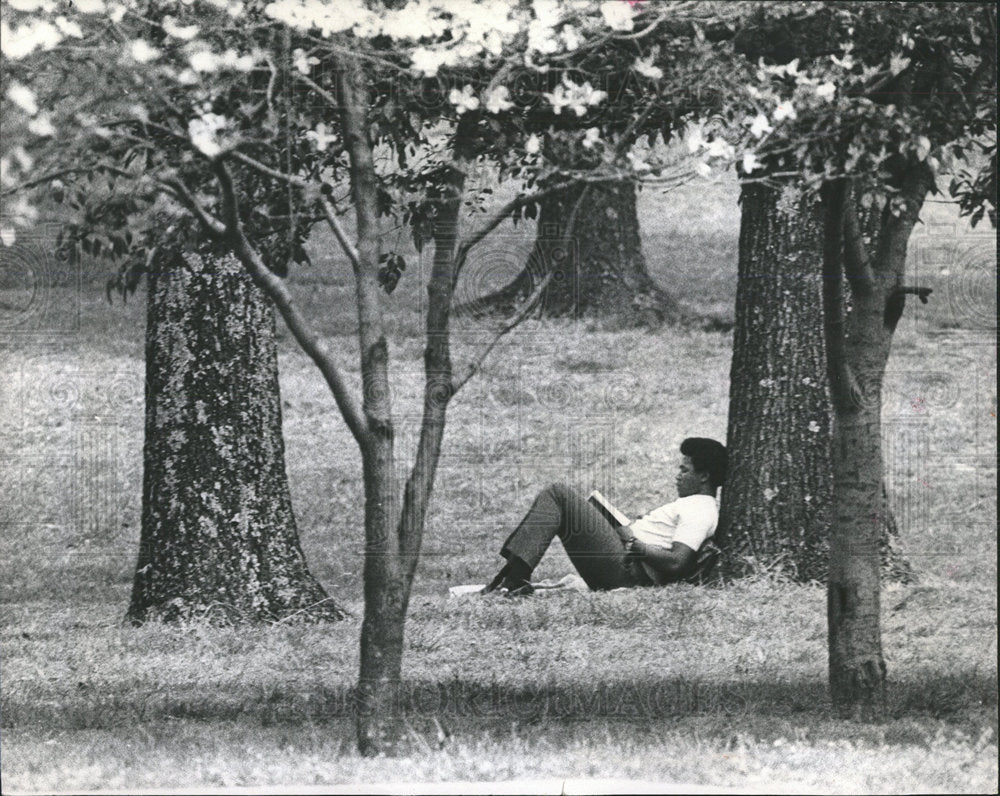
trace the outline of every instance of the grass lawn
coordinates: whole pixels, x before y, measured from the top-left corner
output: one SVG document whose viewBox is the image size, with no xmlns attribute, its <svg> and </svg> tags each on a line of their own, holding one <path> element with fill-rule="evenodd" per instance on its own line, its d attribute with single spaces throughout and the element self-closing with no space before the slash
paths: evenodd
<svg viewBox="0 0 1000 796">
<path fill-rule="evenodd" d="M 931 205 L 914 243 L 913 269 L 936 290 L 928 306 L 908 306 L 890 361 L 884 409 L 886 464 L 894 507 L 917 581 L 885 585 L 882 632 L 890 679 L 890 718 L 877 726 L 832 719 L 826 689 L 825 593 L 821 584 L 793 585 L 776 572 L 718 590 L 686 586 L 607 593 L 560 592 L 516 602 L 448 598 L 448 585 L 483 581 L 499 567 L 498 545 L 539 488 L 556 479 L 599 489 L 632 514 L 668 500 L 677 444 L 687 435 L 725 437 L 731 335 L 670 329 L 601 332 L 579 323 L 530 321 L 505 341 L 454 401 L 411 604 L 402 700 L 411 729 L 408 754 L 368 761 L 355 753 L 350 713 L 362 609 L 359 455 L 316 370 L 283 333 L 280 360 L 288 467 L 303 546 L 313 572 L 352 614 L 335 625 L 223 628 L 206 625 L 123 627 L 137 547 L 142 459 L 143 297 L 108 308 L 97 280 L 52 284 L 29 301 L 6 283 L 8 306 L 28 307 L 0 330 L 0 433 L 8 445 L 0 467 L 0 758 L 4 791 L 352 785 L 608 778 L 785 792 L 985 792 L 997 790 L 996 542 L 995 238 L 961 233 L 947 205 Z M 653 275 L 700 311 L 732 314 L 738 216 L 733 193 L 723 186 L 694 186 L 670 198 L 642 195 L 645 252 Z M 401 468 L 412 454 L 421 400 L 420 262 L 412 262 L 393 301 L 393 368 Z M 319 266 L 294 276 L 293 287 L 342 358 L 349 379 L 359 384 L 347 268 L 324 277 Z M 496 243 L 496 268 L 484 260 L 477 274 L 499 274 L 531 246 L 530 227 Z M 459 318 L 455 332 L 456 360 L 469 359 L 490 338 L 487 326 Z M 537 573 L 541 578 L 565 575 L 572 567 L 556 543 Z M 330 242 L 316 240 L 317 260 Z"/>
</svg>

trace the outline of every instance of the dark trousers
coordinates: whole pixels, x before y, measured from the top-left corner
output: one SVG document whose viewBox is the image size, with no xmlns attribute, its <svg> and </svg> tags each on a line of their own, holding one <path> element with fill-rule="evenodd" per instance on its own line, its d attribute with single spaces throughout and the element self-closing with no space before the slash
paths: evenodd
<svg viewBox="0 0 1000 796">
<path fill-rule="evenodd" d="M 615 528 L 578 492 L 563 484 L 553 484 L 541 491 L 525 517 L 503 545 L 501 555 L 508 559 L 514 555 L 534 570 L 554 538 L 558 536 L 575 568 L 591 589 L 602 590 L 624 587 L 654 585 L 638 563 L 627 563 L 624 544 Z"/>
</svg>

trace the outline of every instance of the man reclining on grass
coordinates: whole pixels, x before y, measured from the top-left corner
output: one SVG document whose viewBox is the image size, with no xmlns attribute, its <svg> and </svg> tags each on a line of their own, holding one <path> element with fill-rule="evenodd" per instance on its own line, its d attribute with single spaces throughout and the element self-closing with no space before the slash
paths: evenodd
<svg viewBox="0 0 1000 796">
<path fill-rule="evenodd" d="M 554 484 L 541 491 L 521 523 L 505 541 L 500 553 L 508 562 L 484 590 L 510 596 L 524 596 L 533 593 L 530 576 L 554 538 L 558 536 L 575 568 L 591 590 L 603 590 L 625 587 L 664 585 L 685 579 L 696 571 L 699 549 L 714 533 L 719 519 L 715 495 L 725 479 L 728 452 L 720 442 L 705 438 L 687 438 L 680 445 L 681 460 L 676 478 L 678 499 L 656 509 L 627 525 L 616 527 L 582 495 L 566 485 Z"/>
</svg>

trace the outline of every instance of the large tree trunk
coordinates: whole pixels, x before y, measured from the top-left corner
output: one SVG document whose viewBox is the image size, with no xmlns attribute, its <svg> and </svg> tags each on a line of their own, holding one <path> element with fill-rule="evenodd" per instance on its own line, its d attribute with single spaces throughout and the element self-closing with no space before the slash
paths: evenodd
<svg viewBox="0 0 1000 796">
<path fill-rule="evenodd" d="M 519 304 L 532 294 L 550 272 L 554 272 L 540 297 L 540 311 L 548 317 L 596 317 L 627 326 L 677 321 L 688 317 L 675 299 L 655 283 L 648 273 L 641 245 L 635 185 L 629 181 L 580 185 L 541 200 L 535 244 L 525 269 L 508 285 L 461 308 L 463 312 L 514 314 Z"/>
<path fill-rule="evenodd" d="M 254 621 L 340 619 L 344 615 L 309 572 L 298 540 L 285 467 L 272 306 L 232 255 L 175 254 L 149 275 L 146 344 L 146 395 L 143 500 L 140 552 L 127 617 L 134 622 L 204 617 L 220 621 Z"/>
<path fill-rule="evenodd" d="M 785 207 L 779 191 L 760 185 L 747 185 L 743 190 L 736 316 L 731 370 L 728 439 L 730 470 L 723 492 L 718 540 L 725 552 L 720 574 L 730 577 L 777 569 L 799 580 L 824 579 L 827 571 L 827 535 L 831 485 L 829 404 L 821 305 L 822 218 L 818 202 L 800 202 L 792 208 Z"/>
</svg>

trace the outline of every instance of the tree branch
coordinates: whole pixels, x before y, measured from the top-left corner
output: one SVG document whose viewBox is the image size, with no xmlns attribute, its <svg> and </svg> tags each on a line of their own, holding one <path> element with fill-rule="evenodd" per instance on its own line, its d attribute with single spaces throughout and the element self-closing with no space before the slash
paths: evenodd
<svg viewBox="0 0 1000 796">
<path fill-rule="evenodd" d="M 367 428 L 335 361 L 318 336 L 301 315 L 296 307 L 286 286 L 263 262 L 246 237 L 239 215 L 237 200 L 231 176 L 223 160 L 216 159 L 213 163 L 213 169 L 221 187 L 226 231 L 232 240 L 234 251 L 254 280 L 268 295 L 276 305 L 286 324 L 300 346 L 319 368 L 333 395 L 340 411 L 359 446 L 364 447 L 367 437 Z"/>
<path fill-rule="evenodd" d="M 847 280 L 853 295 L 860 296 L 870 295 L 874 287 L 874 275 L 870 265 L 868 253 L 860 227 L 855 199 L 852 192 L 845 188 L 842 204 L 843 218 L 843 243 L 844 263 Z"/>
<path fill-rule="evenodd" d="M 845 312 L 843 291 L 844 273 L 844 247 L 845 205 L 851 201 L 850 192 L 845 180 L 841 179 L 825 184 L 821 190 L 823 214 L 823 271 L 822 292 L 828 376 L 834 405 L 841 411 L 857 405 L 858 388 L 847 360 Z"/>
<path fill-rule="evenodd" d="M 178 178 L 166 178 L 157 180 L 162 185 L 174 193 L 178 200 L 197 218 L 212 237 L 221 239 L 227 232 L 227 225 L 204 209 L 184 183 Z"/>
<path fill-rule="evenodd" d="M 244 153 L 234 150 L 226 153 L 226 155 L 261 173 L 304 190 L 314 187 L 310 183 L 302 178 L 274 169 Z M 335 207 L 325 195 L 321 195 L 320 202 L 324 212 L 324 217 L 354 268 L 358 267 L 358 253 L 356 247 L 350 242 L 344 229 L 337 215 Z M 326 187 L 327 183 L 321 181 L 321 186 Z"/>
<path fill-rule="evenodd" d="M 482 364 L 501 338 L 522 323 L 534 310 L 555 273 L 555 270 L 550 270 L 529 298 L 522 309 L 511 322 L 501 329 L 479 357 L 467 366 L 466 372 L 461 379 L 454 380 L 452 386 L 452 393 L 456 392 L 478 371 Z M 586 185 L 577 198 L 567 218 L 561 242 L 564 248 L 568 248 L 567 244 L 572 236 L 579 210 L 584 199 L 590 190 L 590 185 Z"/>
<path fill-rule="evenodd" d="M 466 366 L 464 374 L 460 377 L 456 377 L 452 383 L 452 394 L 456 393 L 475 375 L 479 372 L 482 364 L 502 338 L 522 323 L 532 312 L 537 306 L 546 288 L 556 271 L 552 270 L 544 277 L 528 299 L 522 309 L 511 322 L 501 328 L 476 360 Z"/>
</svg>

